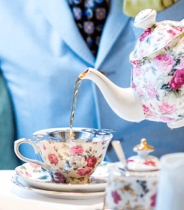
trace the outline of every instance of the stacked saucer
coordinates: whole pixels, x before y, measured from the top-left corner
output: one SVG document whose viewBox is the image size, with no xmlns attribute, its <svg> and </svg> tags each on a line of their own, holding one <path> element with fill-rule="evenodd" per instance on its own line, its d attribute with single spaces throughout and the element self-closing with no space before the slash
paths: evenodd
<svg viewBox="0 0 184 210">
<path fill-rule="evenodd" d="M 40 166 L 35 164 L 28 163 L 22 164 L 24 165 L 19 166 L 15 169 L 16 173 L 12 178 L 12 182 L 16 185 L 22 188 L 33 191 L 42 195 L 55 198 L 68 199 L 76 200 L 81 199 L 92 199 L 102 197 L 105 195 L 105 191 L 106 183 L 108 176 L 108 169 L 111 164 L 112 163 L 102 162 L 91 176 L 91 183 L 89 184 L 73 184 L 59 183 L 55 183 L 48 171 L 47 171 Z"/>
</svg>

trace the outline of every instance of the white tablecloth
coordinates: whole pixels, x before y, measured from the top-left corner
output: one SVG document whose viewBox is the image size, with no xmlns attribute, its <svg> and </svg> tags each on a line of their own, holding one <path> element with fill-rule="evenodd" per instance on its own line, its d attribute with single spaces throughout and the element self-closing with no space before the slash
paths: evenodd
<svg viewBox="0 0 184 210">
<path fill-rule="evenodd" d="M 50 198 L 42 196 L 34 192 L 20 188 L 19 187 L 14 185 L 11 181 L 12 176 L 15 174 L 15 171 L 7 170 L 1 170 L 0 173 L 0 210 L 97 210 L 97 209 L 101 210 L 103 207 L 103 198 L 94 199 L 88 200 L 66 200 Z"/>
</svg>

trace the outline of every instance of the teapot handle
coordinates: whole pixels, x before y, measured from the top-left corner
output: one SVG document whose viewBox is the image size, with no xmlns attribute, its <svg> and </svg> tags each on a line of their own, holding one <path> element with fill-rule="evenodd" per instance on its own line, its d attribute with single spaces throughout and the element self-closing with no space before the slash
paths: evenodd
<svg viewBox="0 0 184 210">
<path fill-rule="evenodd" d="M 155 22 L 157 13 L 155 10 L 151 9 L 146 9 L 144 10 L 143 10 L 137 14 L 137 16 L 135 18 L 134 22 L 134 26 L 138 28 L 143 28 L 144 30 L 150 28 L 155 24 L 156 24 L 156 20 Z"/>
<path fill-rule="evenodd" d="M 14 142 L 14 149 L 15 153 L 19 159 L 21 159 L 23 161 L 39 165 L 45 169 L 48 170 L 50 170 L 50 167 L 45 163 L 35 160 L 30 159 L 25 157 L 20 154 L 19 148 L 20 144 L 25 143 L 31 144 L 34 148 L 36 154 L 40 152 L 41 152 L 41 151 L 38 145 L 34 142 L 28 139 L 28 140 L 24 138 L 17 140 Z"/>
</svg>

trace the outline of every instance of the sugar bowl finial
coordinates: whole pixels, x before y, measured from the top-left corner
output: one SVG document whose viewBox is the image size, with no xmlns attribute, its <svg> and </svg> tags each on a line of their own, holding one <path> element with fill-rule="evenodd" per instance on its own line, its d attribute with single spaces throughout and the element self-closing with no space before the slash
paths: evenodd
<svg viewBox="0 0 184 210">
<path fill-rule="evenodd" d="M 112 209 L 127 209 L 154 209 L 155 205 L 157 189 L 160 173 L 159 168 L 160 170 L 160 163 L 158 158 L 147 154 L 155 149 L 147 144 L 147 140 L 143 137 L 140 144 L 134 147 L 134 150 L 139 154 L 128 158 L 127 163 L 127 170 L 123 164 L 118 162 L 114 164 L 109 167 L 109 177 L 107 182 L 106 189 L 105 208 Z M 118 143 L 116 147 L 118 151 L 121 145 Z M 117 202 L 115 202 L 115 198 L 118 198 Z"/>
<path fill-rule="evenodd" d="M 128 158 L 127 162 L 127 166 L 129 170 L 134 171 L 152 171 L 159 170 L 160 166 L 160 163 L 157 157 L 151 156 L 148 154 L 154 151 L 154 147 L 147 144 L 147 141 L 144 137 L 142 140 L 141 138 L 141 143 L 135 146 L 133 149 L 134 152 L 137 152 L 137 155 L 132 157 Z"/>
<path fill-rule="evenodd" d="M 147 141 L 144 137 L 142 140 L 141 138 L 141 143 L 137 145 L 133 148 L 133 151 L 138 152 L 136 151 L 147 150 L 152 150 L 149 152 L 154 151 L 154 147 L 149 145 L 147 145 Z"/>
</svg>

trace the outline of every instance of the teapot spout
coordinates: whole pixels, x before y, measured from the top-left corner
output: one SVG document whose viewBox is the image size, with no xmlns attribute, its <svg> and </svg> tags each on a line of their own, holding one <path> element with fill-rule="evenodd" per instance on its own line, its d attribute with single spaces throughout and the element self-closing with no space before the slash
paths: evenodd
<svg viewBox="0 0 184 210">
<path fill-rule="evenodd" d="M 117 115 L 125 120 L 133 122 L 139 122 L 145 119 L 145 118 L 140 97 L 138 95 L 133 88 L 121 88 L 117 86 L 113 83 L 105 76 L 101 73 L 95 69 L 89 68 L 79 76 L 82 79 L 88 79 L 93 81 L 98 87 L 101 91 L 104 97 L 111 108 Z"/>
</svg>

